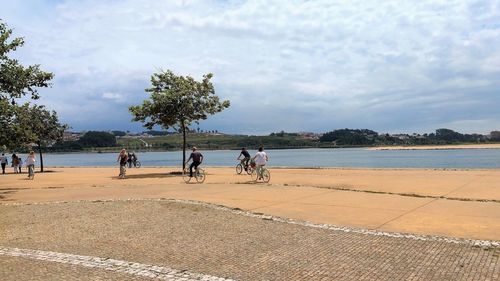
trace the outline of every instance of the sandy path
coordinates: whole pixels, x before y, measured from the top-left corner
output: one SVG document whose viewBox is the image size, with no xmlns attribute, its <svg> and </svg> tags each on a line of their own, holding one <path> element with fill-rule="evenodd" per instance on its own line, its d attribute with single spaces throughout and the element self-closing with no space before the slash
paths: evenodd
<svg viewBox="0 0 500 281">
<path fill-rule="evenodd" d="M 5 175 L 0 177 L 0 199 L 2 203 L 140 198 L 167 198 L 202 201 L 301 220 L 389 231 L 439 235 L 478 239 L 500 240 L 500 190 L 497 180 L 500 176 L 500 170 L 443 170 L 419 169 L 271 169 L 272 179 L 269 185 L 251 183 L 249 175 L 236 175 L 231 168 L 206 168 L 209 174 L 204 184 L 183 184 L 181 177 L 169 174 L 175 168 L 162 168 L 130 169 L 126 180 L 117 180 L 117 168 L 54 168 L 52 173 L 37 174 L 34 181 L 24 180 L 25 175 Z"/>
</svg>

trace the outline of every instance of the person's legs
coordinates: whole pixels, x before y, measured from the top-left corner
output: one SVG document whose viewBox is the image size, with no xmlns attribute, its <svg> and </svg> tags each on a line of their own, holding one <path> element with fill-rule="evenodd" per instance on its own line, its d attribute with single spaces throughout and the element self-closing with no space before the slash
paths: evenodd
<svg viewBox="0 0 500 281">
<path fill-rule="evenodd" d="M 2 163 L 1 165 L 2 169 L 2 174 L 5 174 L 5 171 L 6 163 Z"/>
<path fill-rule="evenodd" d="M 126 165 L 120 165 L 120 175 L 119 177 L 123 178 L 125 177 L 126 169 Z"/>
<path fill-rule="evenodd" d="M 32 176 L 34 173 L 34 165 L 28 165 L 28 177 Z"/>
<path fill-rule="evenodd" d="M 195 162 L 192 162 L 190 165 L 189 169 L 190 171 L 190 177 L 194 176 L 193 175 L 193 167 L 195 166 Z"/>
</svg>

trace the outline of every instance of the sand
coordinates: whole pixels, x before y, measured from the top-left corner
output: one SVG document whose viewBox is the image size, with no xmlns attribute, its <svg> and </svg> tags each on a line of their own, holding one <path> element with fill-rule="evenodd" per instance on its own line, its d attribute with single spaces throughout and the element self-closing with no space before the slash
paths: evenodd
<svg viewBox="0 0 500 281">
<path fill-rule="evenodd" d="M 164 198 L 202 201 L 261 213 L 314 222 L 377 230 L 446 236 L 477 239 L 500 240 L 500 169 L 470 170 L 410 169 L 271 169 L 271 184 L 253 183 L 248 175 L 236 175 L 233 168 L 207 167 L 208 176 L 204 184 L 185 184 L 180 176 L 170 174 L 179 169 L 171 167 L 132 169 L 127 170 L 127 179 L 121 180 L 117 178 L 118 168 L 49 168 L 49 173 L 37 173 L 34 181 L 25 180 L 26 174 L 15 174 L 0 175 L 0 202 L 4 204 L 27 202 L 40 202 L 140 198 Z"/>
<path fill-rule="evenodd" d="M 442 150 L 465 149 L 500 149 L 500 144 L 496 143 L 497 144 L 475 144 L 453 145 L 441 145 L 409 146 L 385 146 L 366 148 L 369 150 Z"/>
</svg>

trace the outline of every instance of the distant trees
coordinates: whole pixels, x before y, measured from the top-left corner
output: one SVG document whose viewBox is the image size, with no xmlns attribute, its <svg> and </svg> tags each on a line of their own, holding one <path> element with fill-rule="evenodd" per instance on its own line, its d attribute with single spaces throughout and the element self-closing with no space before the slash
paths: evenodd
<svg viewBox="0 0 500 281">
<path fill-rule="evenodd" d="M 324 134 L 320 137 L 319 142 L 334 142 L 338 145 L 369 145 L 375 143 L 375 139 L 378 137 L 378 133 L 374 131 L 366 129 L 349 129 L 341 129 L 332 131 Z"/>
<path fill-rule="evenodd" d="M 110 132 L 112 133 L 112 134 L 118 137 L 126 136 L 127 134 L 127 133 L 123 131 L 119 131 L 115 130 Z"/>
<path fill-rule="evenodd" d="M 500 141 L 500 131 L 492 131 L 490 134 L 490 140 L 492 141 L 496 141 L 494 142 Z"/>
<path fill-rule="evenodd" d="M 151 130 L 154 126 L 158 125 L 165 129 L 174 128 L 183 134 L 183 169 L 186 161 L 186 134 L 191 124 L 200 120 L 205 120 L 210 115 L 220 112 L 229 107 L 230 103 L 228 100 L 222 101 L 215 95 L 215 91 L 213 85 L 210 80 L 213 76 L 211 73 L 204 75 L 202 81 L 197 81 L 191 77 L 187 76 L 178 76 L 168 69 L 152 75 L 151 79 L 152 87 L 145 91 L 152 94 L 149 99 L 143 101 L 143 105 L 131 106 L 129 109 L 133 116 L 133 120 L 144 123 L 144 127 Z"/>
<path fill-rule="evenodd" d="M 112 147 L 116 146 L 116 138 L 113 134 L 106 132 L 94 131 L 90 131 L 86 133 L 78 140 L 78 143 L 82 145 L 82 147 Z"/>
</svg>

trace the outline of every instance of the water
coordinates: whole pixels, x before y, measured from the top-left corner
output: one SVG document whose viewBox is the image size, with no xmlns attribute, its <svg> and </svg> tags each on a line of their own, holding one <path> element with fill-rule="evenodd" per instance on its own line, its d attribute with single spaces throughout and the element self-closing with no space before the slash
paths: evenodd
<svg viewBox="0 0 500 281">
<path fill-rule="evenodd" d="M 279 150 L 267 150 L 270 160 L 268 165 L 277 167 L 281 166 L 296 167 L 349 167 L 372 168 L 500 168 L 500 149 L 468 149 L 446 150 L 368 150 L 364 148 L 344 148 L 342 149 L 311 149 Z M 116 166 L 118 153 L 67 153 L 63 154 L 44 154 L 44 166 Z M 175 152 L 142 152 L 137 154 L 143 166 L 181 166 L 182 152 Z M 220 150 L 222 151 L 201 151 L 205 157 L 204 166 L 233 166 L 237 164 L 236 158 L 240 151 Z M 253 156 L 256 151 L 250 151 Z"/>
</svg>

